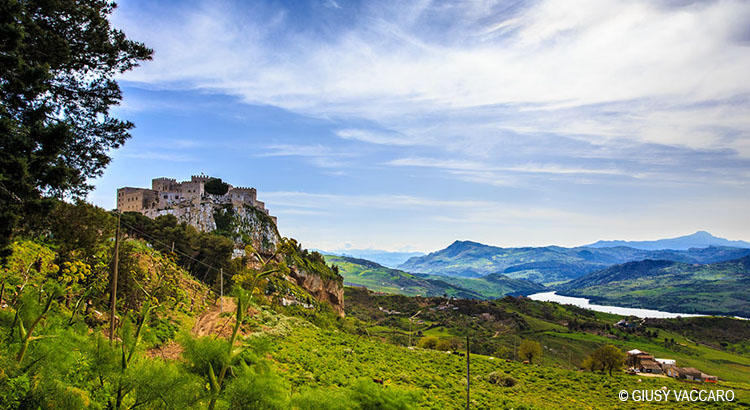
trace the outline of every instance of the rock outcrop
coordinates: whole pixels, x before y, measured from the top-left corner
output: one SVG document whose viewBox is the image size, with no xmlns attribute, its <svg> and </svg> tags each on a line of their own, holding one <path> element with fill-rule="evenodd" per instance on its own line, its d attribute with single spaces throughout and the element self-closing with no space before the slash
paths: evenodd
<svg viewBox="0 0 750 410">
<path fill-rule="evenodd" d="M 149 210 L 144 213 L 152 218 L 164 215 L 174 215 L 180 222 L 185 222 L 201 231 L 226 234 L 234 240 L 237 245 L 235 256 L 244 256 L 244 245 L 250 244 L 263 255 L 273 255 L 281 240 L 275 221 L 263 210 L 248 204 L 228 203 L 220 197 L 205 195 L 199 203 L 186 201 L 167 209 Z M 344 311 L 343 284 L 340 276 L 331 272 L 329 267 L 304 261 L 305 257 L 299 256 L 289 260 L 290 273 L 288 279 L 295 283 L 319 302 L 330 304 L 334 311 L 343 317 Z"/>
<path fill-rule="evenodd" d="M 171 208 L 158 210 L 149 210 L 144 213 L 152 219 L 162 215 L 174 215 L 180 222 L 185 222 L 202 232 L 210 232 L 227 233 L 237 243 L 239 248 L 243 248 L 242 244 L 250 244 L 262 253 L 273 253 L 281 238 L 275 223 L 271 217 L 262 210 L 250 205 L 233 203 L 227 203 L 213 196 L 208 195 L 199 203 L 185 201 Z"/>
<path fill-rule="evenodd" d="M 308 271 L 293 264 L 290 268 L 289 278 L 293 280 L 310 294 L 318 301 L 328 303 L 333 309 L 337 313 L 342 317 L 345 317 L 344 308 L 344 292 L 342 282 L 332 278 L 324 278 L 317 274 Z"/>
</svg>

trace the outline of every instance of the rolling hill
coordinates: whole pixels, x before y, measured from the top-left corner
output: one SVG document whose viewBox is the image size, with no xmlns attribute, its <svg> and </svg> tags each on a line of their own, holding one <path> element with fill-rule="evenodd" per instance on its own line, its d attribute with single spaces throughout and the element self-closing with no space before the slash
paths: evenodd
<svg viewBox="0 0 750 410">
<path fill-rule="evenodd" d="M 590 274 L 558 286 L 559 293 L 572 296 L 586 297 L 597 303 L 622 306 L 656 309 L 674 312 L 732 315 L 750 318 L 750 255 L 739 259 L 723 262 L 701 265 L 662 260 L 645 260 L 617 265 Z"/>
<path fill-rule="evenodd" d="M 423 252 L 395 252 L 373 249 L 339 249 L 327 251 L 323 250 L 317 250 L 321 253 L 331 255 L 343 256 L 372 261 L 389 268 L 395 268 L 410 258 L 425 255 Z"/>
<path fill-rule="evenodd" d="M 651 251 L 627 247 L 595 248 L 584 247 L 568 248 L 554 246 L 540 247 L 502 248 L 469 241 L 456 241 L 448 247 L 421 257 L 410 258 L 398 268 L 409 272 L 468 278 L 476 278 L 495 273 L 501 273 L 515 279 L 523 279 L 544 284 L 554 284 L 574 279 L 610 266 L 627 262 L 649 259 L 668 260 L 693 264 L 701 264 L 725 261 L 739 258 L 750 254 L 750 249 L 723 247 L 693 248 L 686 250 L 661 250 Z"/>
<path fill-rule="evenodd" d="M 658 250 L 662 249 L 683 250 L 687 250 L 691 248 L 705 248 L 713 246 L 722 247 L 750 248 L 750 242 L 738 240 L 734 241 L 716 237 L 705 231 L 699 231 L 693 234 L 674 238 L 646 241 L 624 241 L 620 240 L 608 241 L 601 241 L 585 246 L 598 248 L 622 246 L 645 250 Z"/>
<path fill-rule="evenodd" d="M 361 286 L 366 287 L 372 291 L 412 296 L 416 295 L 427 296 L 454 296 L 459 298 L 486 299 L 498 298 L 508 294 L 529 294 L 541 291 L 546 288 L 540 285 L 525 280 L 511 279 L 504 275 L 495 274 L 476 279 L 446 277 L 421 274 L 413 274 L 399 270 L 388 268 L 371 261 L 342 256 L 326 255 L 326 262 L 335 264 L 344 278 L 344 283 L 351 286 Z"/>
</svg>

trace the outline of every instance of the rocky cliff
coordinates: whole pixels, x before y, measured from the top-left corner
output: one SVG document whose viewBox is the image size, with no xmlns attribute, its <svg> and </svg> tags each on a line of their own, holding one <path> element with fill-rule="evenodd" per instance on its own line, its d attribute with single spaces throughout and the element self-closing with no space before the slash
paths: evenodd
<svg viewBox="0 0 750 410">
<path fill-rule="evenodd" d="M 334 311 L 344 318 L 344 292 L 342 282 L 333 278 L 325 278 L 321 275 L 295 265 L 291 265 L 289 278 L 294 281 L 314 297 L 318 301 L 330 304 Z"/>
<path fill-rule="evenodd" d="M 180 222 L 185 222 L 201 231 L 218 233 L 228 235 L 237 243 L 236 256 L 244 256 L 244 246 L 250 244 L 262 254 L 269 255 L 274 254 L 281 240 L 281 236 L 273 219 L 263 210 L 246 204 L 225 202 L 212 196 L 207 196 L 199 203 L 186 201 L 167 209 L 147 211 L 146 215 L 153 218 L 163 215 L 174 215 Z M 295 254 L 286 258 L 291 271 L 288 279 L 303 289 L 317 301 L 330 304 L 334 311 L 343 317 L 344 313 L 343 282 L 341 276 L 334 272 L 323 262 L 318 261 L 316 257 L 303 249 L 295 248 Z M 297 299 L 292 299 L 290 303 L 297 303 Z"/>
<path fill-rule="evenodd" d="M 163 215 L 174 215 L 180 222 L 185 222 L 202 232 L 214 232 L 228 234 L 238 245 L 241 250 L 246 244 L 250 244 L 262 253 L 273 253 L 281 238 L 275 223 L 267 213 L 260 209 L 246 204 L 228 203 L 219 200 L 211 196 L 207 196 L 198 204 L 187 201 L 166 209 L 146 211 L 146 215 L 153 218 Z"/>
</svg>

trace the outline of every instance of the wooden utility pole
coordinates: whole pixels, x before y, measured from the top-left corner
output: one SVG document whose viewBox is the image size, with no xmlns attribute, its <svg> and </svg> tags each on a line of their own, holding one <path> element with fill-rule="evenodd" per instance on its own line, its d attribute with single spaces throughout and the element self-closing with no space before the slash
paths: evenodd
<svg viewBox="0 0 750 410">
<path fill-rule="evenodd" d="M 466 384 L 467 397 L 466 406 L 466 410 L 469 410 L 470 406 L 470 348 L 469 344 L 470 342 L 468 333 L 466 339 L 466 365 L 467 363 Z"/>
<path fill-rule="evenodd" d="M 414 318 L 416 318 L 421 312 L 421 310 L 418 311 L 418 312 L 409 318 L 410 327 L 409 332 L 409 346 L 412 346 L 412 325 Z"/>
<path fill-rule="evenodd" d="M 114 262 L 111 279 L 110 280 L 111 284 L 110 307 L 110 330 L 109 338 L 110 344 L 111 346 L 114 338 L 115 328 L 116 300 L 118 276 L 119 258 L 119 244 L 120 222 L 121 214 L 118 210 L 118 216 L 115 240 Z"/>
<path fill-rule="evenodd" d="M 220 268 L 220 312 L 223 313 L 223 268 Z"/>
</svg>

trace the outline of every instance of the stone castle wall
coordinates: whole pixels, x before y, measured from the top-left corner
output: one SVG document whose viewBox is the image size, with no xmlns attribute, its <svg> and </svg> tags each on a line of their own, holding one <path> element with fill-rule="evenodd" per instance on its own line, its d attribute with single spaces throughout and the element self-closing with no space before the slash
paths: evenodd
<svg viewBox="0 0 750 410">
<path fill-rule="evenodd" d="M 229 186 L 228 192 L 224 195 L 213 195 L 205 192 L 205 184 L 212 178 L 203 174 L 191 176 L 191 180 L 179 182 L 172 178 L 153 178 L 151 189 L 146 188 L 124 187 L 117 190 L 117 210 L 123 212 L 138 212 L 153 218 L 166 211 L 200 205 L 202 202 L 209 201 L 214 204 L 231 204 L 234 208 L 246 206 L 257 208 L 270 217 L 276 223 L 276 217 L 271 216 L 264 203 L 257 200 L 257 192 L 255 188 Z M 211 230 L 215 229 L 198 222 L 196 228 L 203 230 Z"/>
</svg>

